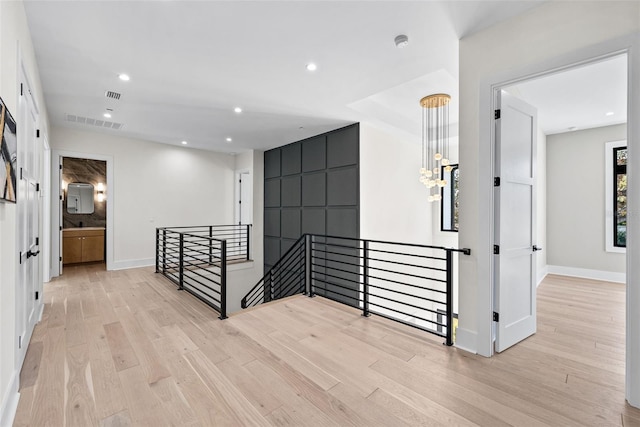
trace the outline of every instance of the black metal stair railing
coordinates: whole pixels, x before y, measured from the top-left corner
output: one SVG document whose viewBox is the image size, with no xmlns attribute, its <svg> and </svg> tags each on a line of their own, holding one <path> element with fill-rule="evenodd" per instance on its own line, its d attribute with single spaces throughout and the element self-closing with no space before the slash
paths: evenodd
<svg viewBox="0 0 640 427">
<path fill-rule="evenodd" d="M 453 282 L 454 260 L 457 253 L 470 254 L 470 249 L 458 249 L 424 245 L 307 234 L 301 237 L 277 263 L 263 277 L 242 300 L 242 307 L 246 308 L 279 298 L 301 293 L 311 296 L 319 295 L 362 310 L 364 316 L 375 314 L 445 337 L 447 345 L 453 345 Z"/>
<path fill-rule="evenodd" d="M 201 300 L 220 313 L 220 319 L 225 319 L 227 315 L 226 294 L 227 286 L 226 279 L 228 261 L 250 260 L 250 225 L 217 226 L 169 227 L 156 229 L 156 273 L 162 274 L 177 285 L 179 290 L 185 290 Z"/>
</svg>

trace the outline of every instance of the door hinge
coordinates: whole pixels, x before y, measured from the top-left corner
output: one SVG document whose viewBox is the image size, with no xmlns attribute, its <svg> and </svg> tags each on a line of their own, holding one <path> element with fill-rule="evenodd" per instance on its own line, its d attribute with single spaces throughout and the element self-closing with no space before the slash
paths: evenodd
<svg viewBox="0 0 640 427">
<path fill-rule="evenodd" d="M 39 246 L 39 237 L 36 237 L 35 240 L 35 245 L 38 246 Z"/>
<path fill-rule="evenodd" d="M 499 313 L 495 312 L 493 312 L 493 321 L 495 322 L 499 322 Z"/>
<path fill-rule="evenodd" d="M 36 192 L 39 192 L 40 190 L 40 184 L 38 183 L 36 183 Z"/>
<path fill-rule="evenodd" d="M 35 294 L 35 300 L 38 300 L 39 298 L 39 291 L 36 291 Z"/>
<path fill-rule="evenodd" d="M 59 167 L 60 170 L 62 170 L 62 164 L 60 164 Z"/>
<path fill-rule="evenodd" d="M 22 262 L 22 253 L 23 252 L 19 251 L 19 264 L 23 263 Z"/>
<path fill-rule="evenodd" d="M 20 180 L 24 179 L 23 178 L 23 168 L 20 168 Z"/>
<path fill-rule="evenodd" d="M 494 111 L 494 119 L 496 119 L 496 120 L 501 118 L 501 110 L 499 109 L 495 110 Z"/>
<path fill-rule="evenodd" d="M 59 261 L 62 262 L 62 257 L 59 257 Z"/>
<path fill-rule="evenodd" d="M 493 248 L 493 253 L 497 255 L 498 254 L 500 253 L 500 249 L 499 245 L 494 245 Z"/>
<path fill-rule="evenodd" d="M 20 94 L 22 97 L 23 93 L 23 85 L 21 82 L 20 87 Z"/>
<path fill-rule="evenodd" d="M 40 131 L 38 128 L 36 131 L 36 138 L 40 138 Z"/>
<path fill-rule="evenodd" d="M 496 187 L 500 186 L 501 182 L 501 181 L 500 177 L 494 177 L 494 187 Z"/>
<path fill-rule="evenodd" d="M 19 349 L 21 349 L 22 345 L 22 336 L 19 336 Z"/>
<path fill-rule="evenodd" d="M 63 227 L 61 226 L 59 226 L 59 230 L 62 231 Z"/>
<path fill-rule="evenodd" d="M 63 200 L 63 196 L 61 194 L 59 197 L 60 202 L 61 201 Z"/>
</svg>

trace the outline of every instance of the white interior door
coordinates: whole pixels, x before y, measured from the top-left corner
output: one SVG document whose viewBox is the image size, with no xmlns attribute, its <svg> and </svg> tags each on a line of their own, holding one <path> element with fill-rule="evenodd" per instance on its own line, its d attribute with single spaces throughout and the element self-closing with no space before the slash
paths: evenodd
<svg viewBox="0 0 640 427">
<path fill-rule="evenodd" d="M 494 291 L 494 303 L 496 326 L 495 350 L 499 353 L 536 332 L 536 266 L 535 253 L 537 249 L 535 245 L 536 227 L 536 152 L 537 112 L 533 107 L 502 91 L 498 96 L 499 115 L 496 119 L 496 152 L 495 175 L 500 180 L 495 184 Z"/>
<path fill-rule="evenodd" d="M 39 204 L 38 189 L 39 167 L 39 149 L 36 136 L 38 115 L 32 95 L 24 77 L 23 80 L 19 105 L 18 142 L 18 164 L 19 168 L 18 201 L 18 234 L 17 238 L 19 255 L 18 280 L 16 292 L 16 309 L 17 367 L 21 366 L 24 359 L 32 331 L 37 321 L 37 309 L 42 277 L 40 273 L 39 254 Z"/>
</svg>

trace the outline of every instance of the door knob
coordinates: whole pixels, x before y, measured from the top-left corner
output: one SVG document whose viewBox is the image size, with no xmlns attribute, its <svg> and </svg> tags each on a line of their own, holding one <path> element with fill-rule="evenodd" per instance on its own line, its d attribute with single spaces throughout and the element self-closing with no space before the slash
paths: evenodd
<svg viewBox="0 0 640 427">
<path fill-rule="evenodd" d="M 534 252 L 537 251 L 543 250 L 542 249 L 542 248 L 535 245 L 533 245 L 533 248 L 532 248 Z"/>
<path fill-rule="evenodd" d="M 27 253 L 27 258 L 29 258 L 33 256 L 37 256 L 38 255 L 40 251 L 39 250 L 35 252 L 32 252 L 30 249 Z"/>
</svg>

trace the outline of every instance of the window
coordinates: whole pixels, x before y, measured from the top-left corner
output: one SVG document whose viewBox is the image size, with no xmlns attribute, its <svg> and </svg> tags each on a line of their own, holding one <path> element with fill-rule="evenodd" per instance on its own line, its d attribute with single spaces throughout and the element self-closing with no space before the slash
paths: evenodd
<svg viewBox="0 0 640 427">
<path fill-rule="evenodd" d="M 449 172 L 444 171 L 444 180 L 446 180 L 447 184 L 442 190 L 441 221 L 441 231 L 448 231 L 457 232 L 459 228 L 459 172 L 458 165 L 452 165 L 452 170 Z"/>
<path fill-rule="evenodd" d="M 626 247 L 627 215 L 627 152 L 626 141 L 615 141 L 606 144 L 606 189 L 605 193 L 606 201 L 606 250 L 610 252 L 624 252 Z"/>
<path fill-rule="evenodd" d="M 627 163 L 627 147 L 614 148 L 613 161 L 614 159 L 614 173 L 613 182 L 614 188 L 613 192 L 614 196 L 613 206 L 614 222 L 614 246 L 619 247 L 626 247 L 627 203 L 627 177 L 626 173 Z"/>
</svg>

